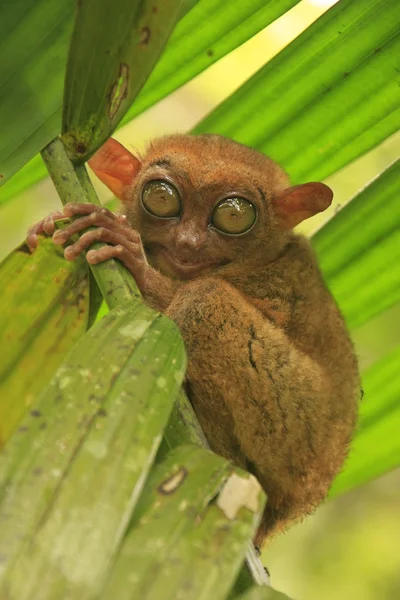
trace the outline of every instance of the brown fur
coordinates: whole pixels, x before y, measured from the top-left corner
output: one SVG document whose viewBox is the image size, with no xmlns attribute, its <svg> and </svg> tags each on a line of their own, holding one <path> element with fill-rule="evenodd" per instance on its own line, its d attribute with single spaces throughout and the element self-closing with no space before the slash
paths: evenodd
<svg viewBox="0 0 400 600">
<path fill-rule="evenodd" d="M 161 243 L 177 236 L 179 228 L 196 227 L 203 229 L 216 196 L 245 188 L 263 201 L 256 227 L 245 236 L 229 238 L 209 232 L 201 255 L 230 256 L 232 262 L 179 287 L 168 306 L 160 306 L 180 327 L 189 356 L 188 393 L 210 445 L 215 451 L 255 474 L 268 494 L 268 503 L 256 542 L 261 544 L 265 536 L 275 533 L 311 511 L 325 498 L 332 480 L 342 467 L 354 427 L 360 388 L 356 358 L 342 316 L 324 283 L 311 246 L 305 238 L 277 227 L 270 199 L 288 186 L 287 176 L 273 161 L 251 149 L 215 135 L 192 137 L 178 135 L 164 138 L 153 143 L 143 162 L 141 178 L 146 174 L 147 165 L 158 159 L 169 158 L 183 173 L 177 177 L 189 208 L 180 223 L 161 223 L 159 229 L 148 223 L 139 209 L 138 194 L 140 178 L 134 182 L 127 213 L 133 227 L 141 233 L 144 244 L 154 238 Z M 215 185 L 216 193 L 208 194 Z"/>
<path fill-rule="evenodd" d="M 217 135 L 174 135 L 154 141 L 143 159 L 129 158 L 129 153 L 115 142 L 107 146 L 111 153 L 94 155 L 93 169 L 115 190 L 120 190 L 129 227 L 140 234 L 137 241 L 118 219 L 95 215 L 93 223 L 117 232 L 113 242 L 108 232 L 97 237 L 104 242 L 125 245 L 125 254 L 116 254 L 134 274 L 145 299 L 151 306 L 166 313 L 178 324 L 188 352 L 187 391 L 208 440 L 213 450 L 256 475 L 268 495 L 268 502 L 255 543 L 260 546 L 266 536 L 271 536 L 312 511 L 326 496 L 332 481 L 343 465 L 355 423 L 360 384 L 355 354 L 341 314 L 325 285 L 309 242 L 285 227 L 285 217 L 292 224 L 326 207 L 326 185 L 311 184 L 292 194 L 287 175 L 276 163 L 254 150 Z M 240 236 L 226 236 L 210 226 L 210 217 L 215 204 L 235 193 L 254 203 L 258 212 L 257 222 L 251 230 Z M 141 205 L 141 191 L 145 183 L 155 179 L 170 180 L 180 193 L 183 207 L 180 217 L 166 220 L 149 215 Z M 166 247 L 179 259 L 210 261 L 218 259 L 220 264 L 204 268 L 198 276 L 183 279 L 177 276 L 163 260 L 159 247 Z M 73 258 L 85 247 L 83 241 L 69 248 L 69 258 Z M 113 165 L 122 155 L 125 172 L 120 176 Z M 121 184 L 127 172 L 132 172 L 130 185 Z M 111 257 L 109 248 L 97 261 Z M 315 196 L 307 209 L 308 191 Z M 294 212 L 298 197 L 298 217 L 292 219 Z M 318 209 L 321 192 L 324 201 Z M 73 213 L 83 212 L 82 206 Z"/>
</svg>

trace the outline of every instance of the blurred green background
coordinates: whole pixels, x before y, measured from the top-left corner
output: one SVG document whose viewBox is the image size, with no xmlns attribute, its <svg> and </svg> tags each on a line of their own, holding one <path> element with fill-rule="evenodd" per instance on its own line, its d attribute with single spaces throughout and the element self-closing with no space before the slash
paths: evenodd
<svg viewBox="0 0 400 600">
<path fill-rule="evenodd" d="M 316 513 L 270 543 L 263 553 L 263 560 L 270 570 L 273 587 L 299 600 L 333 599 L 354 600 L 392 600 L 400 598 L 400 470 L 397 470 L 325 504 Z M 124 144 L 142 151 L 153 137 L 179 131 L 187 131 L 230 94 L 333 4 L 333 0 L 304 0 L 271 25 L 187 84 L 118 131 L 115 137 Z M 377 148 L 340 171 L 326 181 L 334 190 L 335 200 L 329 211 L 304 223 L 301 231 L 309 235 L 344 205 L 400 154 L 400 133 L 387 140 Z M 51 182 L 47 178 L 0 208 L 1 229 L 0 244 L 0 259 L 23 240 L 27 227 L 51 211 L 59 209 L 59 200 Z M 400 306 L 395 306 L 356 331 L 353 335 L 361 365 L 366 367 L 398 345 L 400 337 Z M 102 201 L 108 199 L 107 191 L 100 183 L 94 182 Z"/>
</svg>

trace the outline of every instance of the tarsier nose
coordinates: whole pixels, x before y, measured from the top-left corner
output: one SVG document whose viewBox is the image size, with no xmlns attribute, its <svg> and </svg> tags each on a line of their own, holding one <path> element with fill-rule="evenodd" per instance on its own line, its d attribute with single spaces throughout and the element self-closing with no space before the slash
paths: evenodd
<svg viewBox="0 0 400 600">
<path fill-rule="evenodd" d="M 194 229 L 186 228 L 178 232 L 176 240 L 177 246 L 179 247 L 188 249 L 192 251 L 198 251 L 204 244 L 206 237 L 206 232 L 202 232 Z"/>
</svg>

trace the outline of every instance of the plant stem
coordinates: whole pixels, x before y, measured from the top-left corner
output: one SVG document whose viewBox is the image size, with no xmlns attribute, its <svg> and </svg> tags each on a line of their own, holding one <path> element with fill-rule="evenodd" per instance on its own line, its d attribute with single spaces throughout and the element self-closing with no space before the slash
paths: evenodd
<svg viewBox="0 0 400 600">
<path fill-rule="evenodd" d="M 72 163 L 61 140 L 56 137 L 47 147 L 43 149 L 41 154 L 63 205 L 72 202 L 90 203 L 100 205 L 98 198 L 84 165 L 77 166 Z M 89 265 L 102 294 L 109 308 L 114 308 L 128 299 L 139 300 L 141 296 L 135 281 L 131 274 L 127 271 L 123 265 L 115 260 L 111 259 L 105 262 L 94 265 Z M 91 247 L 98 248 L 103 245 L 99 243 Z"/>
</svg>

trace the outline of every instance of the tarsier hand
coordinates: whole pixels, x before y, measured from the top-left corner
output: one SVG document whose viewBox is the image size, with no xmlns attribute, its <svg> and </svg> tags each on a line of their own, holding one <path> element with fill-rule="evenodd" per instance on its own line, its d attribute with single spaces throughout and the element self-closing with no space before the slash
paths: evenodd
<svg viewBox="0 0 400 600">
<path fill-rule="evenodd" d="M 86 259 L 91 264 L 97 264 L 112 258 L 120 260 L 135 278 L 136 282 L 143 294 L 153 297 L 162 291 L 168 296 L 165 286 L 170 287 L 167 279 L 149 265 L 143 247 L 140 234 L 127 224 L 126 216 L 115 214 L 106 208 L 88 203 L 69 203 L 64 208 L 63 212 L 52 212 L 43 220 L 29 228 L 27 236 L 27 244 L 31 251 L 38 245 L 37 236 L 41 234 L 52 235 L 55 244 L 62 245 L 72 240 L 77 234 L 81 234 L 78 240 L 73 242 L 65 248 L 64 255 L 67 260 L 75 260 L 82 252 L 86 252 Z M 59 220 L 74 217 L 74 221 L 62 229 L 56 230 L 55 222 Z M 92 245 L 100 242 L 106 245 L 96 249 L 90 249 Z"/>
</svg>

